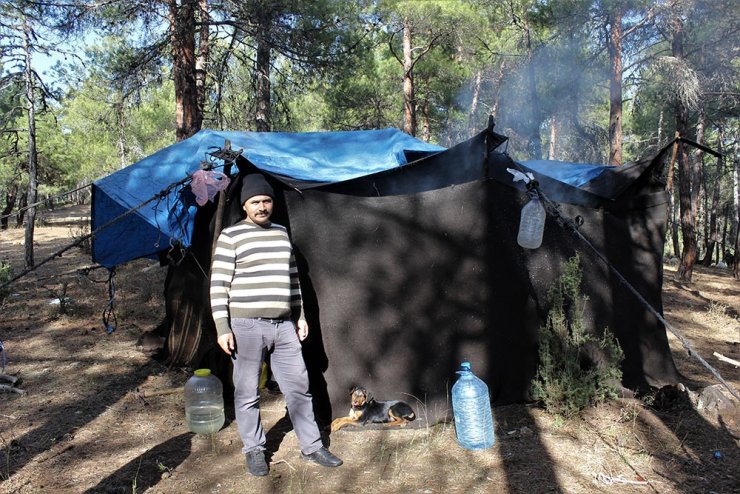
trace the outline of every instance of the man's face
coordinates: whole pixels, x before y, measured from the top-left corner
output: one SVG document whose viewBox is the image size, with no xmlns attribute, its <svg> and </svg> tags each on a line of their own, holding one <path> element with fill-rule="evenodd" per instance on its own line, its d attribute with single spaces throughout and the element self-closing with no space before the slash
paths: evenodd
<svg viewBox="0 0 740 494">
<path fill-rule="evenodd" d="M 244 202 L 243 208 L 246 213 L 249 220 L 258 225 L 264 226 L 268 224 L 273 210 L 273 201 L 271 197 L 266 195 L 259 195 L 251 197 Z"/>
</svg>

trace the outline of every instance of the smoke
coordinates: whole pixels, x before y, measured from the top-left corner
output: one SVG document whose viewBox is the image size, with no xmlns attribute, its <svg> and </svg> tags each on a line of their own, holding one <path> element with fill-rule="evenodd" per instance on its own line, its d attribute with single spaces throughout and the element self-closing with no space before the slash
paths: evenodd
<svg viewBox="0 0 740 494">
<path fill-rule="evenodd" d="M 583 49 L 583 42 L 573 39 L 564 43 L 540 47 L 534 53 L 531 61 L 522 56 L 496 60 L 483 69 L 476 113 L 465 125 L 449 126 L 447 138 L 467 138 L 462 128 L 467 129 L 469 123 L 481 131 L 490 113 L 495 117 L 496 131 L 510 137 L 508 152 L 516 159 L 554 159 L 579 162 L 604 163 L 608 152 L 608 92 L 609 76 L 606 64 L 589 60 Z M 456 102 L 461 109 L 469 111 L 476 91 L 474 78 L 457 97 Z"/>
</svg>

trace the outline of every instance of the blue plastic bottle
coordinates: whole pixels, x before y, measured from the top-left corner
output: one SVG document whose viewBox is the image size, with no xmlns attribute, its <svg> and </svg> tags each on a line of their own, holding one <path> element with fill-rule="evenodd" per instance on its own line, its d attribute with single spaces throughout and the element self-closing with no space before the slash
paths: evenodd
<svg viewBox="0 0 740 494">
<path fill-rule="evenodd" d="M 484 382 L 473 374 L 470 362 L 463 362 L 458 373 L 459 377 L 452 388 L 452 401 L 456 433 L 458 442 L 463 448 L 473 450 L 492 448 L 495 440 L 493 419 L 488 388 Z"/>
</svg>

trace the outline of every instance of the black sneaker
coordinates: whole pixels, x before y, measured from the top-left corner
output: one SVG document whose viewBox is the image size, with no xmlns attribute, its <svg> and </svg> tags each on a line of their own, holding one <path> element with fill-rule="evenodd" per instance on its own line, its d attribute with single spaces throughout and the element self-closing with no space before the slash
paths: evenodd
<svg viewBox="0 0 740 494">
<path fill-rule="evenodd" d="M 322 448 L 310 454 L 301 453 L 301 457 L 306 460 L 309 460 L 326 467 L 337 467 L 343 464 L 342 460 L 337 457 L 327 450 L 326 448 L 322 447 Z"/>
<path fill-rule="evenodd" d="M 246 454 L 246 461 L 248 469 L 250 474 L 254 476 L 264 476 L 268 475 L 268 466 L 266 462 L 264 452 L 261 450 L 252 450 Z"/>
</svg>

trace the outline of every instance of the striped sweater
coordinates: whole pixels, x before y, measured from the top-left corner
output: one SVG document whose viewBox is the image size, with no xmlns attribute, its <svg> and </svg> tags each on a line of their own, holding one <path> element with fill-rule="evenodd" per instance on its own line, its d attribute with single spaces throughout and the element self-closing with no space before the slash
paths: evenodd
<svg viewBox="0 0 740 494">
<path fill-rule="evenodd" d="M 265 227 L 257 225 L 245 219 L 223 230 L 218 238 L 211 268 L 210 293 L 212 314 L 219 336 L 230 333 L 230 318 L 252 318 L 257 317 L 298 320 L 303 318 L 301 295 L 297 268 L 290 241 L 285 227 L 272 223 Z"/>
</svg>

